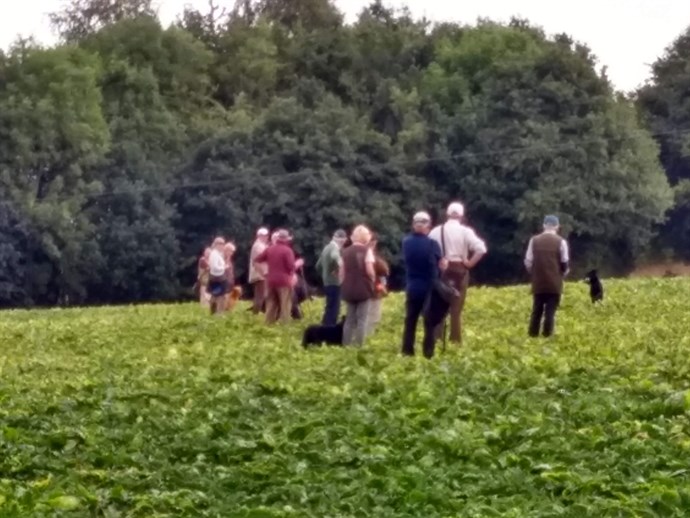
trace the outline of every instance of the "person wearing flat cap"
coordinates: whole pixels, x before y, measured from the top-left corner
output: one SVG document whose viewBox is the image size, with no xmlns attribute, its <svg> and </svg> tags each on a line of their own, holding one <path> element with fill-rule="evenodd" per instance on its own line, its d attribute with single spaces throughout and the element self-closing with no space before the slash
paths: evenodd
<svg viewBox="0 0 690 518">
<path fill-rule="evenodd" d="M 413 356 L 415 352 L 414 347 L 416 331 L 419 318 L 423 316 L 424 329 L 423 348 L 423 355 L 430 360 L 434 354 L 436 337 L 435 328 L 445 317 L 448 310 L 448 304 L 435 293 L 433 288 L 435 281 L 446 267 L 446 263 L 438 243 L 429 238 L 429 232 L 431 228 L 431 218 L 427 212 L 419 212 L 413 215 L 412 232 L 403 239 L 402 246 L 402 254 L 406 277 L 406 311 L 402 344 L 402 354 L 406 356 Z"/>
<path fill-rule="evenodd" d="M 569 270 L 569 248 L 566 240 L 558 234 L 559 226 L 559 218 L 554 215 L 547 215 L 544 219 L 542 233 L 531 238 L 529 242 L 524 261 L 526 268 L 530 274 L 533 299 L 533 305 L 528 332 L 531 337 L 538 337 L 543 317 L 543 324 L 542 335 L 547 338 L 553 334 L 555 325 L 555 315 L 560 303 L 563 287 L 563 281 Z"/>
<path fill-rule="evenodd" d="M 459 202 L 452 202 L 447 209 L 447 221 L 433 229 L 429 236 L 440 245 L 443 255 L 448 262 L 448 267 L 443 276 L 444 280 L 458 290 L 459 295 L 453 299 L 449 312 L 450 318 L 450 341 L 456 343 L 462 343 L 462 312 L 464 308 L 470 277 L 470 272 L 488 251 L 485 242 L 479 238 L 473 229 L 462 223 L 465 212 L 464 206 Z M 441 336 L 445 329 L 445 319 L 436 329 L 437 338 Z"/>
<path fill-rule="evenodd" d="M 324 248 L 316 264 L 317 271 L 320 272 L 325 294 L 325 304 L 322 325 L 327 326 L 334 326 L 337 324 L 341 310 L 341 286 L 339 274 L 342 263 L 341 251 L 347 239 L 347 234 L 343 229 L 339 229 L 334 232 L 331 240 Z"/>
</svg>

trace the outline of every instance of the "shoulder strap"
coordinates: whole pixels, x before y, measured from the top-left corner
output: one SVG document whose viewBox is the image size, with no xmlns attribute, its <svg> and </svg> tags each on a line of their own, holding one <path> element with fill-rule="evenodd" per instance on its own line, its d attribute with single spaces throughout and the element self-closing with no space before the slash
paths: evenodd
<svg viewBox="0 0 690 518">
<path fill-rule="evenodd" d="M 441 246 L 443 257 L 445 258 L 446 253 L 445 244 L 445 231 L 444 233 L 445 227 L 445 223 L 444 223 L 441 228 Z"/>
</svg>

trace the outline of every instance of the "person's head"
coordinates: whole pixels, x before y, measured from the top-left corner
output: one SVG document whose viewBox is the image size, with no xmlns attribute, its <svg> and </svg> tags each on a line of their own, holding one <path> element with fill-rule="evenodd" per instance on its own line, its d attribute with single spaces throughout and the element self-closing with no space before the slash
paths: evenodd
<svg viewBox="0 0 690 518">
<path fill-rule="evenodd" d="M 544 230 L 554 232 L 558 231 L 559 227 L 559 218 L 555 215 L 547 215 L 544 219 L 543 226 Z"/>
<path fill-rule="evenodd" d="M 213 249 L 222 251 L 223 248 L 225 244 L 225 242 L 224 238 L 220 237 L 216 237 L 213 241 L 212 246 Z"/>
<path fill-rule="evenodd" d="M 447 208 L 446 214 L 448 219 L 452 219 L 462 221 L 465 212 L 464 207 L 462 203 L 456 201 L 449 204 Z"/>
<path fill-rule="evenodd" d="M 278 243 L 287 244 L 291 241 L 291 237 L 288 231 L 284 229 L 280 229 L 274 234 L 275 236 L 275 242 Z"/>
<path fill-rule="evenodd" d="M 351 237 L 353 244 L 367 245 L 371 239 L 371 232 L 366 226 L 362 225 L 358 225 L 353 231 Z"/>
<path fill-rule="evenodd" d="M 340 229 L 337 229 L 333 235 L 333 241 L 341 248 L 342 248 L 347 240 L 347 234 L 344 230 Z"/>
<path fill-rule="evenodd" d="M 256 237 L 257 240 L 264 243 L 268 242 L 269 238 L 269 231 L 266 227 L 262 227 L 257 230 Z"/>
<path fill-rule="evenodd" d="M 422 234 L 428 234 L 431 228 L 431 217 L 427 212 L 421 211 L 414 214 L 412 221 L 412 227 L 414 232 Z"/>
<path fill-rule="evenodd" d="M 236 250 L 236 248 L 235 244 L 231 242 L 226 242 L 223 248 L 226 257 L 231 258 L 234 254 Z"/>
</svg>

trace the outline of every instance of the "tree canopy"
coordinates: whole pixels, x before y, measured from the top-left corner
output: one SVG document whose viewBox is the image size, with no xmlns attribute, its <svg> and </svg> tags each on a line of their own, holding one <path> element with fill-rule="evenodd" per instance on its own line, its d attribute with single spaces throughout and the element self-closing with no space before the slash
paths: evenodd
<svg viewBox="0 0 690 518">
<path fill-rule="evenodd" d="M 47 49 L 21 40 L 0 58 L 0 305 L 16 305 L 170 300 L 185 297 L 194 281 L 196 260 L 203 246 L 218 233 L 239 243 L 236 271 L 242 278 L 253 233 L 258 225 L 290 227 L 309 266 L 334 229 L 367 222 L 380 236 L 381 246 L 393 265 L 393 286 L 401 286 L 400 242 L 413 212 L 422 208 L 440 216 L 445 205 L 456 198 L 465 202 L 469 221 L 488 242 L 489 253 L 478 269 L 476 279 L 490 284 L 523 280 L 521 257 L 530 235 L 539 230 L 544 213 L 558 212 L 572 247 L 575 271 L 595 267 L 611 273 L 625 273 L 658 236 L 686 235 L 672 246 L 690 258 L 690 166 L 688 161 L 690 112 L 683 93 L 689 83 L 690 35 L 683 36 L 654 67 L 654 79 L 633 101 L 616 93 L 588 48 L 566 35 L 551 37 L 522 19 L 504 25 L 485 20 L 471 26 L 448 23 L 434 25 L 374 0 L 351 25 L 329 0 L 243 0 L 227 11 L 211 3 L 207 12 L 187 8 L 172 27 L 162 27 L 149 0 L 73 0 L 51 17 L 62 43 Z"/>
</svg>

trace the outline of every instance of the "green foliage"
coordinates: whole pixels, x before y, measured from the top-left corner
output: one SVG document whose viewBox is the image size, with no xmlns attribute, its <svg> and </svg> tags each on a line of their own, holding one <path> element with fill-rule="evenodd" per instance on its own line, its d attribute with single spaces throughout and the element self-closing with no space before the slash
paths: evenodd
<svg viewBox="0 0 690 518">
<path fill-rule="evenodd" d="M 152 306 L 6 313 L 0 316 L 0 334 L 4 337 L 0 389 L 0 514 L 5 517 L 54 516 L 72 509 L 74 516 L 282 516 L 399 516 L 403 517 L 552 516 L 687 516 L 689 506 L 687 456 L 690 447 L 689 412 L 687 280 L 608 281 L 606 303 L 592 307 L 584 284 L 567 284 L 555 338 L 547 340 L 525 338 L 531 298 L 527 287 L 471 290 L 465 317 L 466 343 L 430 360 L 400 357 L 403 300 L 396 295 L 385 300 L 380 330 L 362 350 L 333 348 L 304 351 L 299 344 L 300 326 L 269 328 L 241 307 L 223 319 L 212 319 L 196 305 Z M 308 318 L 315 318 L 322 308 L 320 302 L 305 307 Z"/>
<path fill-rule="evenodd" d="M 0 221 L 16 221 L 17 229 L 1 230 L 8 243 L 0 257 L 8 272 L 0 282 L 1 305 L 171 300 L 184 296 L 194 282 L 197 254 L 210 237 L 219 232 L 239 243 L 237 273 L 242 274 L 255 224 L 291 227 L 311 275 L 316 254 L 333 230 L 367 221 L 378 233 L 393 268 L 392 287 L 400 287 L 399 245 L 413 211 L 424 209 L 438 215 L 450 200 L 460 198 L 467 204 L 469 220 L 489 243 L 490 254 L 480 264 L 474 279 L 489 283 L 512 282 L 524 276 L 521 258 L 529 235 L 539 229 L 544 212 L 558 212 L 571 242 L 576 273 L 591 266 L 623 274 L 650 243 L 673 199 L 649 133 L 641 127 L 630 101 L 616 95 L 588 49 L 564 34 L 551 38 L 522 19 L 505 24 L 481 21 L 475 26 L 432 24 L 374 1 L 348 26 L 331 0 L 241 0 L 228 10 L 211 1 L 206 12 L 187 7 L 176 25 L 162 28 L 149 0 L 71 0 L 52 19 L 64 42 L 49 50 L 22 41 L 0 58 L 0 194 L 9 204 Z M 655 68 L 660 83 L 683 73 L 683 39 L 676 53 Z M 668 229 L 684 229 L 683 206 L 678 206 L 662 240 L 673 241 Z M 652 105 L 682 101 L 682 88 L 669 86 L 674 96 L 657 95 Z M 686 145 L 661 141 L 662 158 Z"/>
<path fill-rule="evenodd" d="M 676 194 L 674 207 L 669 212 L 667 225 L 661 230 L 660 243 L 671 248 L 681 259 L 690 260 L 690 221 L 687 216 L 689 208 L 686 183 L 690 178 L 690 107 L 687 101 L 687 92 L 690 81 L 690 28 L 670 45 L 665 54 L 654 63 L 652 80 L 637 93 L 637 104 L 643 117 L 655 134 L 661 149 L 660 158 L 670 181 L 675 187 Z"/>
<path fill-rule="evenodd" d="M 32 284 L 30 291 L 53 302 L 85 296 L 83 284 L 91 263 L 98 260 L 97 250 L 89 243 L 93 229 L 91 223 L 80 209 L 88 196 L 102 189 L 99 180 L 88 174 L 88 168 L 96 163 L 107 149 L 108 132 L 101 108 L 101 93 L 97 84 L 100 67 L 98 58 L 78 48 L 66 46 L 48 50 L 29 47 L 15 47 L 0 65 L 5 80 L 0 88 L 0 182 L 2 189 L 20 212 L 39 246 L 37 251 L 27 263 L 27 282 Z"/>
</svg>

